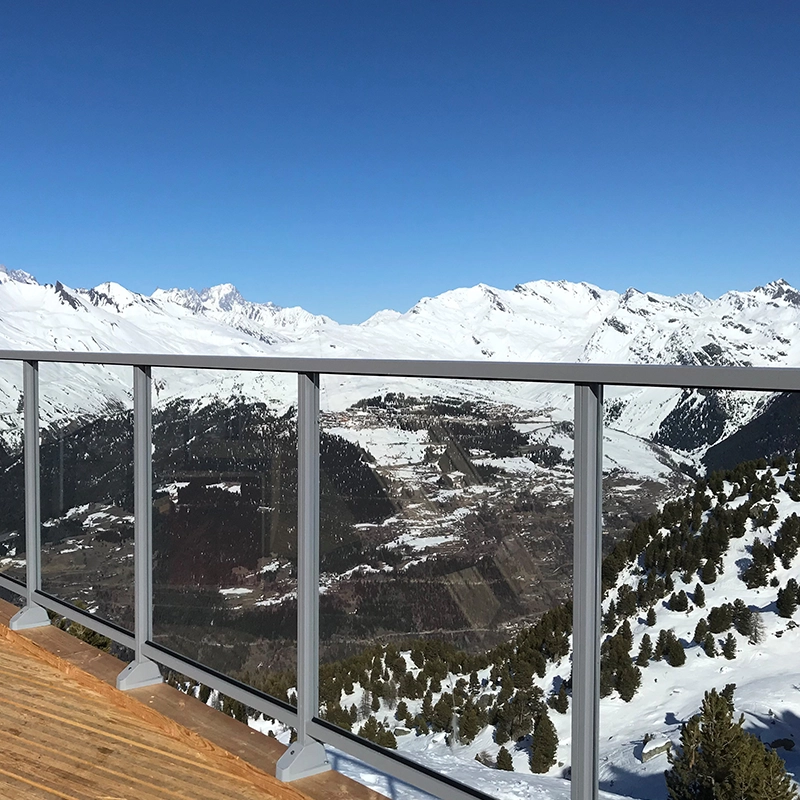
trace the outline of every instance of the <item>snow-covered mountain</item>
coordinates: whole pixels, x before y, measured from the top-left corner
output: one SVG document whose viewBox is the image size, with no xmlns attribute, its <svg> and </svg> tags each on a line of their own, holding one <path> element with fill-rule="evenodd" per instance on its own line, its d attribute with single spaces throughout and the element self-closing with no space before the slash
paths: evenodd
<svg viewBox="0 0 800 800">
<path fill-rule="evenodd" d="M 0 348 L 17 349 L 336 357 L 368 357 L 617 363 L 789 366 L 800 364 L 800 293 L 782 279 L 746 292 L 732 291 L 715 300 L 696 294 L 671 297 L 630 289 L 622 294 L 583 283 L 533 281 L 505 291 L 482 284 L 423 299 L 407 312 L 381 311 L 359 325 L 343 325 L 303 310 L 249 302 L 229 283 L 205 289 L 159 289 L 148 297 L 111 282 L 89 289 L 72 289 L 60 283 L 41 285 L 29 274 L 0 267 Z M 719 393 L 715 395 L 654 389 L 622 389 L 609 392 L 610 426 L 697 457 L 754 418 L 768 406 L 770 397 L 756 393 Z M 364 396 L 401 389 L 417 393 L 475 395 L 538 410 L 547 409 L 554 420 L 571 418 L 571 389 L 560 386 L 478 384 L 353 378 L 324 381 L 323 408 L 340 411 Z M 128 378 L 123 375 L 116 382 L 102 379 L 87 387 L 73 386 L 70 400 L 56 406 L 90 409 L 102 407 L 109 395 L 123 403 L 130 394 Z M 201 395 L 230 395 L 232 379 L 186 372 L 162 379 L 163 396 L 190 390 Z M 293 383 L 278 376 L 251 376 L 236 379 L 241 392 L 292 402 Z M 17 378 L 2 364 L 0 392 L 12 404 L 18 398 Z"/>
</svg>

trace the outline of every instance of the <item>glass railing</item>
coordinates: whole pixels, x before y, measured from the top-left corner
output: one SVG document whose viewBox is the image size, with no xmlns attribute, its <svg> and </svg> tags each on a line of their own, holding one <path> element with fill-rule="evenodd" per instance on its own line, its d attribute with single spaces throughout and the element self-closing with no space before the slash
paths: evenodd
<svg viewBox="0 0 800 800">
<path fill-rule="evenodd" d="M 657 748 L 644 736 L 655 721 L 641 717 L 620 726 L 632 691 L 658 693 L 639 652 L 653 613 L 685 615 L 680 588 L 692 606 L 700 606 L 696 585 L 713 583 L 683 563 L 671 597 L 643 564 L 613 570 L 614 548 L 645 550 L 654 533 L 684 524 L 668 499 L 693 481 L 671 467 L 663 483 L 658 482 L 659 444 L 631 436 L 624 409 L 637 393 L 614 387 L 637 386 L 672 397 L 683 386 L 769 391 L 800 391 L 797 370 L 300 359 L 0 353 L 3 479 L 0 483 L 0 588 L 20 595 L 27 603 L 14 625 L 46 624 L 45 608 L 66 615 L 134 650 L 125 687 L 158 680 L 157 663 L 238 704 L 236 716 L 293 741 L 278 765 L 278 776 L 290 781 L 330 767 L 322 743 L 440 797 L 507 797 L 514 780 L 550 798 L 591 797 L 598 790 L 647 798 L 647 772 L 628 765 Z M 731 475 L 699 487 L 685 523 L 688 531 L 715 525 L 713 507 L 749 477 Z M 675 638 L 689 656 L 699 651 L 675 623 Z M 746 523 L 770 527 L 768 502 Z M 777 465 L 774 481 L 793 503 L 794 484 L 783 490 Z M 767 464 L 752 468 L 767 486 Z M 677 704 L 675 725 L 687 715 Z"/>
<path fill-rule="evenodd" d="M 24 442 L 23 389 L 23 371 L 20 363 L 4 361 L 0 363 L 0 472 L 3 488 L 0 492 L 0 573 L 25 584 L 26 576 L 25 505 L 23 447 Z"/>
<path fill-rule="evenodd" d="M 132 632 L 134 619 L 133 416 L 131 369 L 121 366 L 101 367 L 97 365 L 42 363 L 39 370 L 41 565 L 41 591 Z"/>
<path fill-rule="evenodd" d="M 571 626 L 572 496 L 571 393 L 554 385 L 470 381 L 380 380 L 357 377 L 322 380 L 320 458 L 320 717 L 331 724 L 498 798 L 507 795 L 503 774 L 564 776 L 570 762 L 569 641 Z M 565 420 L 545 419 L 538 409 L 552 404 L 557 393 Z"/>
<path fill-rule="evenodd" d="M 285 702 L 295 704 L 297 641 L 297 393 L 295 376 L 273 373 L 154 369 L 152 378 L 157 391 L 153 414 L 153 641 L 165 648 Z"/>
</svg>

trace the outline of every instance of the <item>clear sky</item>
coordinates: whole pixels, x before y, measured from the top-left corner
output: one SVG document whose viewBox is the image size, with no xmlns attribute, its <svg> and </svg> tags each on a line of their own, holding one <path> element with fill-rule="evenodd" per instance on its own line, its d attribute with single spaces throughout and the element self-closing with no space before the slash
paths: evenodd
<svg viewBox="0 0 800 800">
<path fill-rule="evenodd" d="M 406 311 L 419 297 L 481 282 L 504 288 L 535 279 L 585 280 L 620 292 L 629 286 L 671 294 L 698 290 L 711 296 L 781 278 L 800 284 L 800 4 L 794 0 L 759 2 L 463 0 L 134 0 L 26 0 L 0 4 L 0 263 L 33 273 L 40 281 L 87 287 L 111 279 L 137 291 L 232 282 L 250 299 L 304 307 L 344 322 L 357 322 L 384 307 Z"/>
</svg>

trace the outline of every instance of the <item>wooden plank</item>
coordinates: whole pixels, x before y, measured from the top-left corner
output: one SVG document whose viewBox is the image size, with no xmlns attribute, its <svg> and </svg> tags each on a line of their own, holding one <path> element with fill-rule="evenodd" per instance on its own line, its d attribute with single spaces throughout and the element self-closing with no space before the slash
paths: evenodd
<svg viewBox="0 0 800 800">
<path fill-rule="evenodd" d="M 255 800 L 267 797 L 276 800 L 304 800 L 306 796 L 291 785 L 283 784 L 193 732 L 186 729 L 73 666 L 68 675 L 57 673 L 59 657 L 37 658 L 38 646 L 5 628 L 0 628 L 0 727 L 3 731 L 2 765 L 4 781 L 21 785 L 15 796 L 26 796 L 27 789 L 70 798 L 122 797 L 131 794 L 127 774 L 142 778 L 148 774 L 155 780 L 137 784 L 136 796 L 142 798 L 161 798 L 160 787 L 200 800 Z M 65 768 L 67 759 L 58 754 L 59 742 L 70 742 L 66 749 L 72 758 L 94 763 L 97 753 L 122 756 L 105 770 L 76 771 Z M 52 686 L 37 686 L 34 693 L 5 680 L 21 663 L 26 663 L 33 680 Z M 80 757 L 73 746 L 79 742 L 85 754 Z M 82 705 L 75 691 L 77 686 L 85 695 Z M 58 677 L 69 691 L 61 693 Z"/>
<path fill-rule="evenodd" d="M 20 609 L 9 602 L 0 599 L 0 625 L 8 627 L 11 617 Z"/>
<path fill-rule="evenodd" d="M 116 677 L 125 665 L 111 655 L 98 650 L 53 626 L 13 633 L 5 625 L 17 608 L 0 600 L 0 638 L 12 638 L 20 659 L 13 664 L 7 660 L 9 674 L 18 676 L 21 687 L 33 697 L 38 696 L 66 675 L 70 680 L 69 684 L 62 684 L 61 708 L 69 708 L 80 720 L 80 698 L 83 691 L 93 692 L 97 702 L 109 703 L 110 707 L 130 715 L 129 732 L 148 726 L 200 753 L 211 753 L 229 772 L 249 781 L 268 779 L 267 790 L 277 788 L 288 793 L 274 795 L 289 800 L 383 800 L 383 796 L 335 771 L 325 773 L 288 784 L 274 781 L 275 764 L 286 748 L 274 738 L 265 736 L 167 685 L 152 686 L 123 693 L 115 689 Z M 27 657 L 47 663 L 55 671 L 49 675 L 39 671 L 33 676 L 26 664 Z M 53 742 L 41 741 L 40 748 L 53 747 Z M 80 754 L 70 750 L 72 758 L 81 758 Z M 107 769 L 116 769 L 110 761 Z"/>
</svg>

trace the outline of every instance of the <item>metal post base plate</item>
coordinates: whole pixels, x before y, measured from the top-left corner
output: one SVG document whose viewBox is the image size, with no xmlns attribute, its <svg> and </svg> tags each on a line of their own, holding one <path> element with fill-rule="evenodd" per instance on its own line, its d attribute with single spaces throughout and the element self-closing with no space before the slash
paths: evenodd
<svg viewBox="0 0 800 800">
<path fill-rule="evenodd" d="M 47 626 L 50 626 L 50 620 L 46 610 L 42 607 L 37 605 L 28 605 L 14 615 L 9 622 L 9 628 L 16 631 Z"/>
<path fill-rule="evenodd" d="M 117 677 L 116 684 L 117 688 L 124 691 L 162 683 L 163 679 L 156 663 L 146 659 L 130 663 Z"/>
<path fill-rule="evenodd" d="M 298 742 L 291 744 L 289 748 L 276 763 L 276 778 L 281 781 L 288 782 L 320 773 L 332 769 L 323 745 L 318 742 L 314 741 L 303 746 Z"/>
</svg>

